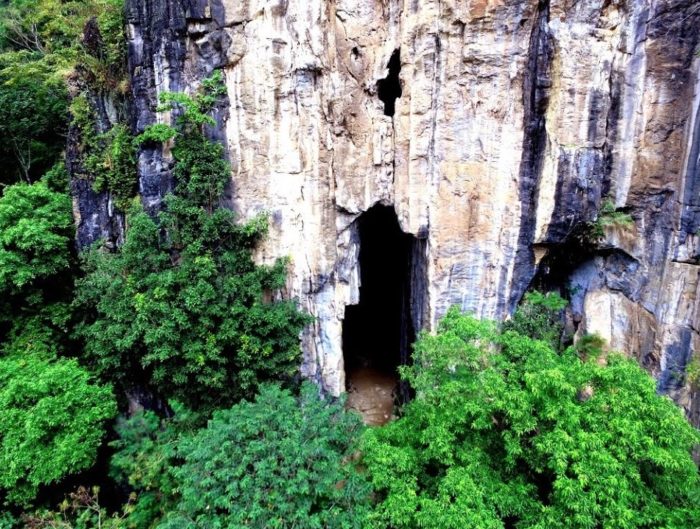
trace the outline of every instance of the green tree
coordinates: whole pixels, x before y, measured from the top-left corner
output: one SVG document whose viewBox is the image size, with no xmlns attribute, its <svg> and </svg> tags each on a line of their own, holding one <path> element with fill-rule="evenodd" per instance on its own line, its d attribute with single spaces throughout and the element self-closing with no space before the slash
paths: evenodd
<svg viewBox="0 0 700 529">
<path fill-rule="evenodd" d="M 369 491 L 366 481 L 356 470 L 352 461 L 355 439 L 361 428 L 359 417 L 346 413 L 340 403 L 333 403 L 319 399 L 318 388 L 309 383 L 302 385 L 301 397 L 297 399 L 289 392 L 274 386 L 264 386 L 254 402 L 242 402 L 228 410 L 217 411 L 206 429 L 181 442 L 178 451 L 185 463 L 173 471 L 178 481 L 181 497 L 177 509 L 158 527 L 163 529 L 229 527 L 237 528 L 281 529 L 299 527 L 310 529 L 348 529 L 361 527 L 368 507 Z"/>
<path fill-rule="evenodd" d="M 4 489 L 7 502 L 25 504 L 33 500 L 41 486 L 55 483 L 64 477 L 90 467 L 93 463 L 105 432 L 104 423 L 116 415 L 116 405 L 110 388 L 93 383 L 88 373 L 73 360 L 63 359 L 48 361 L 29 356 L 21 358 L 11 357 L 0 358 L 0 489 Z"/>
<path fill-rule="evenodd" d="M 56 67 L 60 68 L 52 58 L 39 57 L 34 53 L 22 51 L 10 53 L 0 53 L 0 115 L 4 116 L 0 123 L 0 161 L 3 167 L 3 175 L 0 182 L 7 184 L 19 181 L 32 182 L 36 180 L 54 164 L 63 150 L 67 128 L 68 109 L 68 96 L 64 80 L 54 72 Z"/>
<path fill-rule="evenodd" d="M 100 373 L 125 385 L 138 381 L 156 390 L 162 397 L 178 399 L 196 411 L 229 404 L 254 393 L 260 380 L 291 379 L 297 371 L 300 356 L 299 333 L 309 318 L 298 311 L 293 301 L 270 301 L 271 294 L 285 286 L 286 262 L 282 259 L 272 266 L 255 266 L 251 252 L 267 230 L 264 217 L 245 224 L 236 224 L 233 212 L 220 205 L 220 197 L 231 174 L 221 145 L 204 137 L 204 126 L 213 121 L 207 114 L 221 89 L 205 82 L 204 91 L 197 97 L 167 95 L 166 101 L 174 101 L 181 112 L 175 128 L 166 130 L 166 137 L 174 137 L 176 193 L 165 198 L 164 210 L 155 220 L 137 208 L 130 212 L 125 243 L 116 254 L 94 249 L 85 260 L 86 277 L 79 282 L 77 303 L 89 316 L 79 329 L 89 359 Z M 139 141 L 165 138 L 150 128 Z"/>
<path fill-rule="evenodd" d="M 600 528 L 663 528 L 692 529 L 700 525 L 700 480 L 690 453 L 700 438 L 671 400 L 657 394 L 654 381 L 633 361 L 616 354 L 583 360 L 572 348 L 558 354 L 548 342 L 531 339 L 511 331 L 500 334 L 493 325 L 464 316 L 454 309 L 446 315 L 436 336 L 423 335 L 415 346 L 415 365 L 404 370 L 418 395 L 399 420 L 379 429 L 368 431 L 363 442 L 364 461 L 372 478 L 378 501 L 369 526 L 380 528 L 554 528 L 589 529 Z"/>
<path fill-rule="evenodd" d="M 172 469 L 181 463 L 176 450 L 181 439 L 192 434 L 201 424 L 199 414 L 191 412 L 176 402 L 172 402 L 173 416 L 164 419 L 150 411 L 140 411 L 129 417 L 119 417 L 115 428 L 120 438 L 110 444 L 115 450 L 110 462 L 110 475 L 117 483 L 133 492 L 134 500 L 131 504 L 128 515 L 129 528 L 154 528 L 160 519 L 175 507 L 177 496 L 178 482 L 173 475 Z"/>
<path fill-rule="evenodd" d="M 0 291 L 6 294 L 15 294 L 31 284 L 46 280 L 70 267 L 70 245 L 73 226 L 72 221 L 70 198 L 64 194 L 53 192 L 43 181 L 33 185 L 19 184 L 6 187 L 0 200 Z"/>
<path fill-rule="evenodd" d="M 0 340 L 6 352 L 42 352 L 50 358 L 65 336 L 70 315 L 69 304 L 72 282 L 72 263 L 71 242 L 73 231 L 70 199 L 67 195 L 51 190 L 44 180 L 31 185 L 22 183 L 6 187 L 0 199 Z"/>
</svg>

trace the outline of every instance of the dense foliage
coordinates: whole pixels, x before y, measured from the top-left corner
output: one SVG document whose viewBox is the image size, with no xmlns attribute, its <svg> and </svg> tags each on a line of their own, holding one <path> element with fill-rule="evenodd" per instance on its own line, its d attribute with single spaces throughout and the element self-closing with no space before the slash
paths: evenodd
<svg viewBox="0 0 700 529">
<path fill-rule="evenodd" d="M 10 0 L 0 8 L 0 111 L 3 117 L 0 127 L 0 161 L 4 170 L 0 182 L 13 183 L 20 179 L 30 182 L 37 180 L 58 161 L 64 147 L 69 118 L 68 79 L 77 77 L 101 90 L 119 90 L 123 81 L 126 50 L 123 27 L 123 0 Z M 86 25 L 97 29 L 85 32 Z"/>
<path fill-rule="evenodd" d="M 116 415 L 116 406 L 110 388 L 93 384 L 88 373 L 71 360 L 46 361 L 29 356 L 24 358 L 7 357 L 0 359 L 0 489 L 4 489 L 7 501 L 25 503 L 34 499 L 40 486 L 53 483 L 68 475 L 91 466 L 104 435 L 104 423 Z"/>
<path fill-rule="evenodd" d="M 49 278 L 69 268 L 70 264 L 69 252 L 73 225 L 70 199 L 66 194 L 54 192 L 42 181 L 33 185 L 21 184 L 8 187 L 0 198 L 0 292 L 11 295 L 20 292 L 29 285 Z"/>
<path fill-rule="evenodd" d="M 0 114 L 3 118 L 0 122 L 0 163 L 4 169 L 0 182 L 8 183 L 23 180 L 29 182 L 34 181 L 52 166 L 63 151 L 67 124 L 68 95 L 64 81 L 55 74 L 56 62 L 48 59 L 36 60 L 36 54 L 26 51 L 11 53 L 0 53 Z"/>
<path fill-rule="evenodd" d="M 13 352 L 42 353 L 51 356 L 64 340 L 70 315 L 69 307 L 73 259 L 71 253 L 71 240 L 73 229 L 70 198 L 66 194 L 52 190 L 45 180 L 31 185 L 22 183 L 6 187 L 0 199 L 0 343 L 7 353 Z"/>
<path fill-rule="evenodd" d="M 254 402 L 243 402 L 228 410 L 216 412 L 206 429 L 180 443 L 179 452 L 185 463 L 173 471 L 178 481 L 181 498 L 175 510 L 158 528 L 165 529 L 226 527 L 277 529 L 300 527 L 311 529 L 360 529 L 368 508 L 369 490 L 366 482 L 355 470 L 352 462 L 353 440 L 362 425 L 358 417 L 345 413 L 341 405 L 327 402 L 319 398 L 317 387 L 305 383 L 298 401 L 291 393 L 274 386 L 263 387 Z"/>
<path fill-rule="evenodd" d="M 364 459 L 380 500 L 372 517 L 372 527 L 478 528 L 657 528 L 691 528 L 700 525 L 700 480 L 690 452 L 700 438 L 670 399 L 657 395 L 654 382 L 634 361 L 600 351 L 584 360 L 571 348 L 559 354 L 548 343 L 512 332 L 499 333 L 490 323 L 478 321 L 452 310 L 444 319 L 437 336 L 424 335 L 415 346 L 415 365 L 404 372 L 420 396 L 407 407 L 402 418 L 386 427 L 368 432 L 363 445 Z"/>
<path fill-rule="evenodd" d="M 115 451 L 110 461 L 110 475 L 117 483 L 132 490 L 135 497 L 130 506 L 128 520 L 131 525 L 138 527 L 154 527 L 167 514 L 174 509 L 177 499 L 178 482 L 173 474 L 173 469 L 182 462 L 177 455 L 177 448 L 182 438 L 191 435 L 199 425 L 196 415 L 174 401 L 174 414 L 167 418 L 161 418 L 154 412 L 143 410 L 129 417 L 120 417 L 115 428 L 120 437 L 111 444 Z"/>
<path fill-rule="evenodd" d="M 563 327 L 561 323 L 561 314 L 568 302 L 555 292 L 542 293 L 538 291 L 526 292 L 521 304 L 516 310 L 512 318 L 504 323 L 503 330 L 512 331 L 531 338 L 546 341 L 557 351 L 561 346 Z"/>
</svg>

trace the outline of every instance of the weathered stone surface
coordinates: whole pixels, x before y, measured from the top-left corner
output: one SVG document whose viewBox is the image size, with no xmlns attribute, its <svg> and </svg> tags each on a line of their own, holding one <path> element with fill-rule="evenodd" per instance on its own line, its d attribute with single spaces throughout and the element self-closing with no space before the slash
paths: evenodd
<svg viewBox="0 0 700 529">
<path fill-rule="evenodd" d="M 358 257 L 357 216 L 377 202 L 394 205 L 403 230 L 421 239 L 412 280 L 418 292 L 412 317 L 417 326 L 431 329 L 452 303 L 486 317 L 506 317 L 534 279 L 571 292 L 573 321 L 583 330 L 600 332 L 614 347 L 638 358 L 692 416 L 699 408 L 684 385 L 683 368 L 699 338 L 697 298 L 700 245 L 700 67 L 696 52 L 700 35 L 700 8 L 695 0 L 214 0 L 129 0 L 130 65 L 137 111 L 136 130 L 154 121 L 157 95 L 164 90 L 191 90 L 214 68 L 224 69 L 230 106 L 219 113 L 219 126 L 211 134 L 225 142 L 232 165 L 231 203 L 244 219 L 266 210 L 272 218 L 271 234 L 257 256 L 264 262 L 283 255 L 292 257 L 287 295 L 295 296 L 316 319 L 303 336 L 304 372 L 334 394 L 344 390 L 342 327 L 345 306 L 358 300 Z M 596 218 L 605 197 L 632 214 L 634 226 L 609 228 L 603 243 L 587 248 L 573 243 L 585 223 Z M 167 153 L 143 151 L 139 159 L 143 201 L 154 208 L 171 183 Z M 387 116 L 376 89 L 395 50 L 400 50 L 402 93 L 393 116 Z"/>
<path fill-rule="evenodd" d="M 71 177 L 70 191 L 73 203 L 73 213 L 76 229 L 76 243 L 78 247 L 84 248 L 99 240 L 108 248 L 116 249 L 122 243 L 125 229 L 123 213 L 116 208 L 110 192 L 95 192 L 93 178 L 84 167 L 85 148 L 86 138 L 81 137 L 82 133 L 78 126 L 71 124 L 68 131 L 65 160 L 67 169 Z M 95 117 L 95 133 L 105 133 L 118 123 L 128 122 L 130 99 L 115 91 L 95 89 L 94 76 L 87 68 L 77 66 L 67 81 L 70 99 L 80 95 L 86 97 Z M 89 19 L 84 30 L 83 41 L 92 53 L 100 53 L 101 37 L 94 19 Z"/>
</svg>

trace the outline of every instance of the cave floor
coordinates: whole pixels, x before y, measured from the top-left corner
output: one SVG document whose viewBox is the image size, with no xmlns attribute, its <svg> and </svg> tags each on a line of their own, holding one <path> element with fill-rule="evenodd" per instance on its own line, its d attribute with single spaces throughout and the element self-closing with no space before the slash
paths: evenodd
<svg viewBox="0 0 700 529">
<path fill-rule="evenodd" d="M 382 425 L 395 418 L 395 398 L 399 380 L 397 375 L 386 371 L 371 367 L 360 367 L 347 371 L 347 398 L 346 407 L 357 411 L 361 414 L 365 425 L 376 426 Z"/>
</svg>

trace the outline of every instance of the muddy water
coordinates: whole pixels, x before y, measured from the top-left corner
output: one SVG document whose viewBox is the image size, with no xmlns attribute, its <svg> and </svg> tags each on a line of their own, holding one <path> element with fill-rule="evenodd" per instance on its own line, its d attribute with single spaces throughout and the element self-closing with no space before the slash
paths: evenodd
<svg viewBox="0 0 700 529">
<path fill-rule="evenodd" d="M 398 385 L 398 376 L 370 367 L 361 367 L 351 370 L 347 375 L 347 408 L 357 410 L 362 416 L 365 424 L 373 426 L 384 424 L 394 418 L 394 412 L 395 396 Z"/>
</svg>

